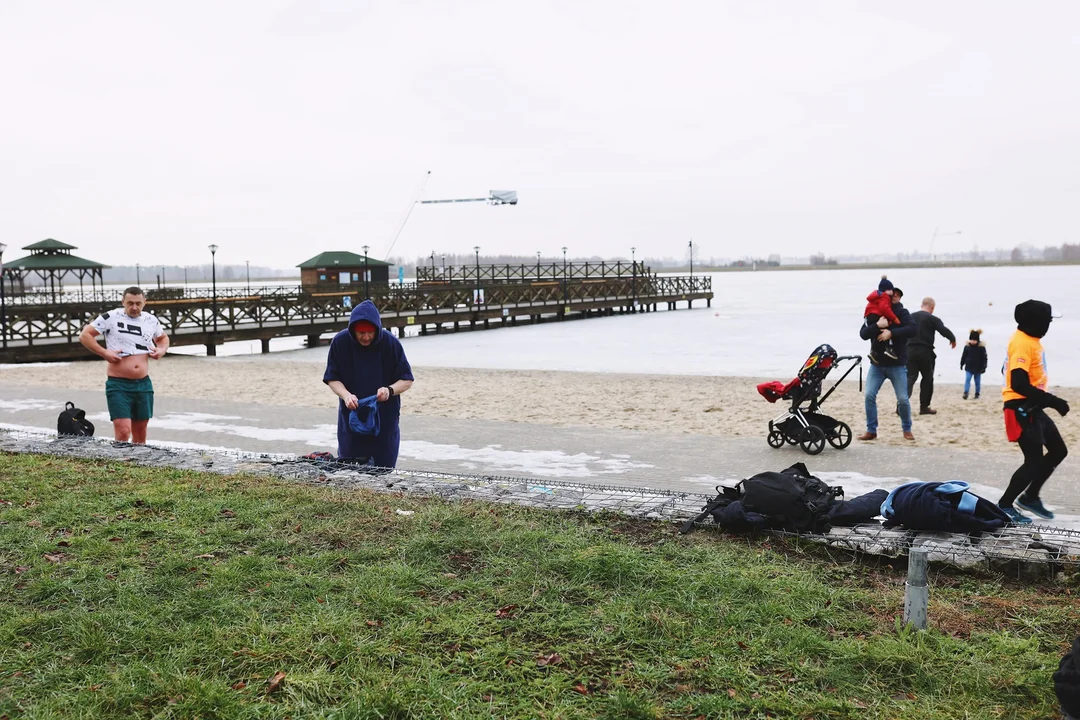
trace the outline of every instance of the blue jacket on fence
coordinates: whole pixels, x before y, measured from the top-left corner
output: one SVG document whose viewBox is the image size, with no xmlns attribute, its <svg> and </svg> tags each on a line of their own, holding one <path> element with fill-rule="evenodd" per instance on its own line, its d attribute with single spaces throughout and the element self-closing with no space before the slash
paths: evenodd
<svg viewBox="0 0 1080 720">
<path fill-rule="evenodd" d="M 400 342 L 390 331 L 382 328 L 379 312 L 371 300 L 365 300 L 352 310 L 348 328 L 336 334 L 330 345 L 323 382 L 340 381 L 348 391 L 361 400 L 376 394 L 379 389 L 400 380 L 414 380 L 411 368 Z M 369 427 L 363 432 L 354 431 L 350 426 L 351 412 L 339 398 L 337 427 L 338 457 L 344 459 L 370 459 L 371 463 L 379 467 L 395 467 L 400 443 L 399 419 L 400 413 L 400 397 L 396 395 L 377 405 L 378 422 L 373 424 L 378 434 L 372 434 Z M 352 329 L 361 320 L 370 323 L 376 327 L 375 340 L 366 348 L 358 342 Z"/>
<path fill-rule="evenodd" d="M 914 482 L 901 485 L 891 492 L 881 506 L 881 514 L 886 520 L 886 527 L 901 525 L 909 530 L 935 532 L 972 532 L 996 530 L 1004 527 L 1008 519 L 996 504 L 967 491 L 969 486 L 964 482 L 955 481 L 950 483 L 928 482 Z"/>
</svg>

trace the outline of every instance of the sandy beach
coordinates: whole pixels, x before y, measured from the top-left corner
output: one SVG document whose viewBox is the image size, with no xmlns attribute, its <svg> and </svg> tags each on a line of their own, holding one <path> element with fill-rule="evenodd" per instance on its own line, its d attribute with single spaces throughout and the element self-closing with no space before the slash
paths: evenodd
<svg viewBox="0 0 1080 720">
<path fill-rule="evenodd" d="M 783 411 L 781 404 L 768 404 L 754 389 L 760 379 L 742 377 L 647 375 L 538 371 L 519 371 L 415 367 L 416 384 L 403 398 L 403 413 L 470 419 L 506 421 L 559 426 L 734 437 L 765 437 L 768 421 Z M 316 363 L 273 359 L 268 356 L 212 358 L 173 355 L 150 366 L 157 397 L 212 398 L 281 406 L 325 407 L 331 418 L 336 400 L 321 381 L 322 367 Z M 890 387 L 887 383 L 878 399 L 882 414 L 878 444 L 948 447 L 991 452 L 1008 452 L 1012 447 L 1004 439 L 999 383 L 985 382 L 983 399 L 963 401 L 960 385 L 937 384 L 933 404 L 940 414 L 915 417 L 915 444 L 902 440 Z M 0 384 L 104 391 L 105 368 L 102 362 L 91 361 L 50 366 L 0 367 Z M 822 409 L 851 425 L 856 435 L 864 429 L 863 401 L 856 372 L 842 384 Z M 1080 441 L 1080 412 L 1061 419 L 1051 412 L 1069 447 Z M 1060 393 L 1074 403 L 1080 401 L 1069 387 Z"/>
</svg>

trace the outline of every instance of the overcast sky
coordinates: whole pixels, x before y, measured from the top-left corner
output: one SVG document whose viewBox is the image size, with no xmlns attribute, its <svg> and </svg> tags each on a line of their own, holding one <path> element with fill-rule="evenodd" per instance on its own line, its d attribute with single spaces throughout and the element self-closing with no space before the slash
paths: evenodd
<svg viewBox="0 0 1080 720">
<path fill-rule="evenodd" d="M 374 257 L 385 257 L 396 228 L 429 169 L 424 198 L 481 197 L 493 188 L 519 191 L 517 207 L 417 205 L 392 254 L 411 258 L 432 252 L 533 253 L 615 256 L 682 256 L 691 236 L 701 255 L 726 256 L 927 250 L 937 225 L 939 251 L 1078 242 L 1076 202 L 1080 188 L 1080 2 L 1057 2 L 636 2 L 627 0 L 399 2 L 246 0 L 205 2 L 5 2 L 0 3 L 0 236 L 13 260 L 22 246 L 50 236 L 80 247 L 79 254 L 110 264 L 207 263 L 207 244 L 218 243 L 220 262 L 291 266 L 323 250 L 354 250 L 367 243 Z"/>
</svg>

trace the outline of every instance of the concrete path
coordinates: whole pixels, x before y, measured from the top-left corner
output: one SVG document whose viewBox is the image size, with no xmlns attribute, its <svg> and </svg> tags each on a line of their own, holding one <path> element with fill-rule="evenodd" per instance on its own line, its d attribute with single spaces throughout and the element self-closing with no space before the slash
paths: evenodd
<svg viewBox="0 0 1080 720">
<path fill-rule="evenodd" d="M 983 496 L 996 500 L 1021 458 L 1019 451 L 990 453 L 936 448 L 900 448 L 855 443 L 843 452 L 828 447 L 820 456 L 808 456 L 795 446 L 772 450 L 763 439 L 744 439 L 577 428 L 406 415 L 402 420 L 401 467 L 611 485 L 661 488 L 710 494 L 717 483 L 730 483 L 764 470 L 778 470 L 796 462 L 804 462 L 810 470 L 829 483 L 843 485 L 849 497 L 872 487 L 890 488 L 909 479 L 933 481 L 966 480 Z M 158 397 L 149 434 L 150 442 L 174 446 L 228 448 L 257 452 L 302 454 L 336 450 L 334 406 L 325 409 L 259 405 L 223 401 Z M 103 437 L 112 436 L 103 393 L 0 385 L 0 429 L 55 429 L 57 416 L 67 399 L 84 409 Z M 1080 515 L 1080 463 L 1074 454 L 1066 460 L 1044 489 L 1044 500 L 1061 514 Z"/>
</svg>

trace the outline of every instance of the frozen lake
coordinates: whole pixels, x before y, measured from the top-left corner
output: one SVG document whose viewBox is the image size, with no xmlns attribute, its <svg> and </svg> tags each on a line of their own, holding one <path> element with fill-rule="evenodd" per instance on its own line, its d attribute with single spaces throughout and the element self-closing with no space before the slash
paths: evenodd
<svg viewBox="0 0 1080 720">
<path fill-rule="evenodd" d="M 863 269 L 713 273 L 713 307 L 530 326 L 483 332 L 465 332 L 405 340 L 408 357 L 414 365 L 471 368 L 552 370 L 658 374 L 758 376 L 791 379 L 807 356 L 819 343 L 830 343 L 842 354 L 866 354 L 867 346 L 857 337 L 866 295 L 876 286 L 882 272 Z M 971 268 L 905 269 L 884 272 L 905 292 L 905 306 L 914 313 L 925 295 L 935 297 L 938 315 L 963 343 L 971 328 L 982 328 L 991 359 L 986 381 L 997 384 L 1006 342 L 1016 327 L 1012 317 L 1014 305 L 1032 297 L 1051 303 L 1057 316 L 1044 343 L 1052 383 L 1080 387 L 1080 266 Z M 275 353 L 262 359 L 324 362 L 326 348 L 300 349 L 302 338 L 274 340 Z M 937 338 L 938 374 L 945 381 L 961 382 L 960 347 L 952 351 L 943 339 Z M 258 354 L 258 343 L 234 343 L 219 349 L 219 355 Z M 201 354 L 201 347 L 177 349 L 180 353 Z"/>
</svg>

